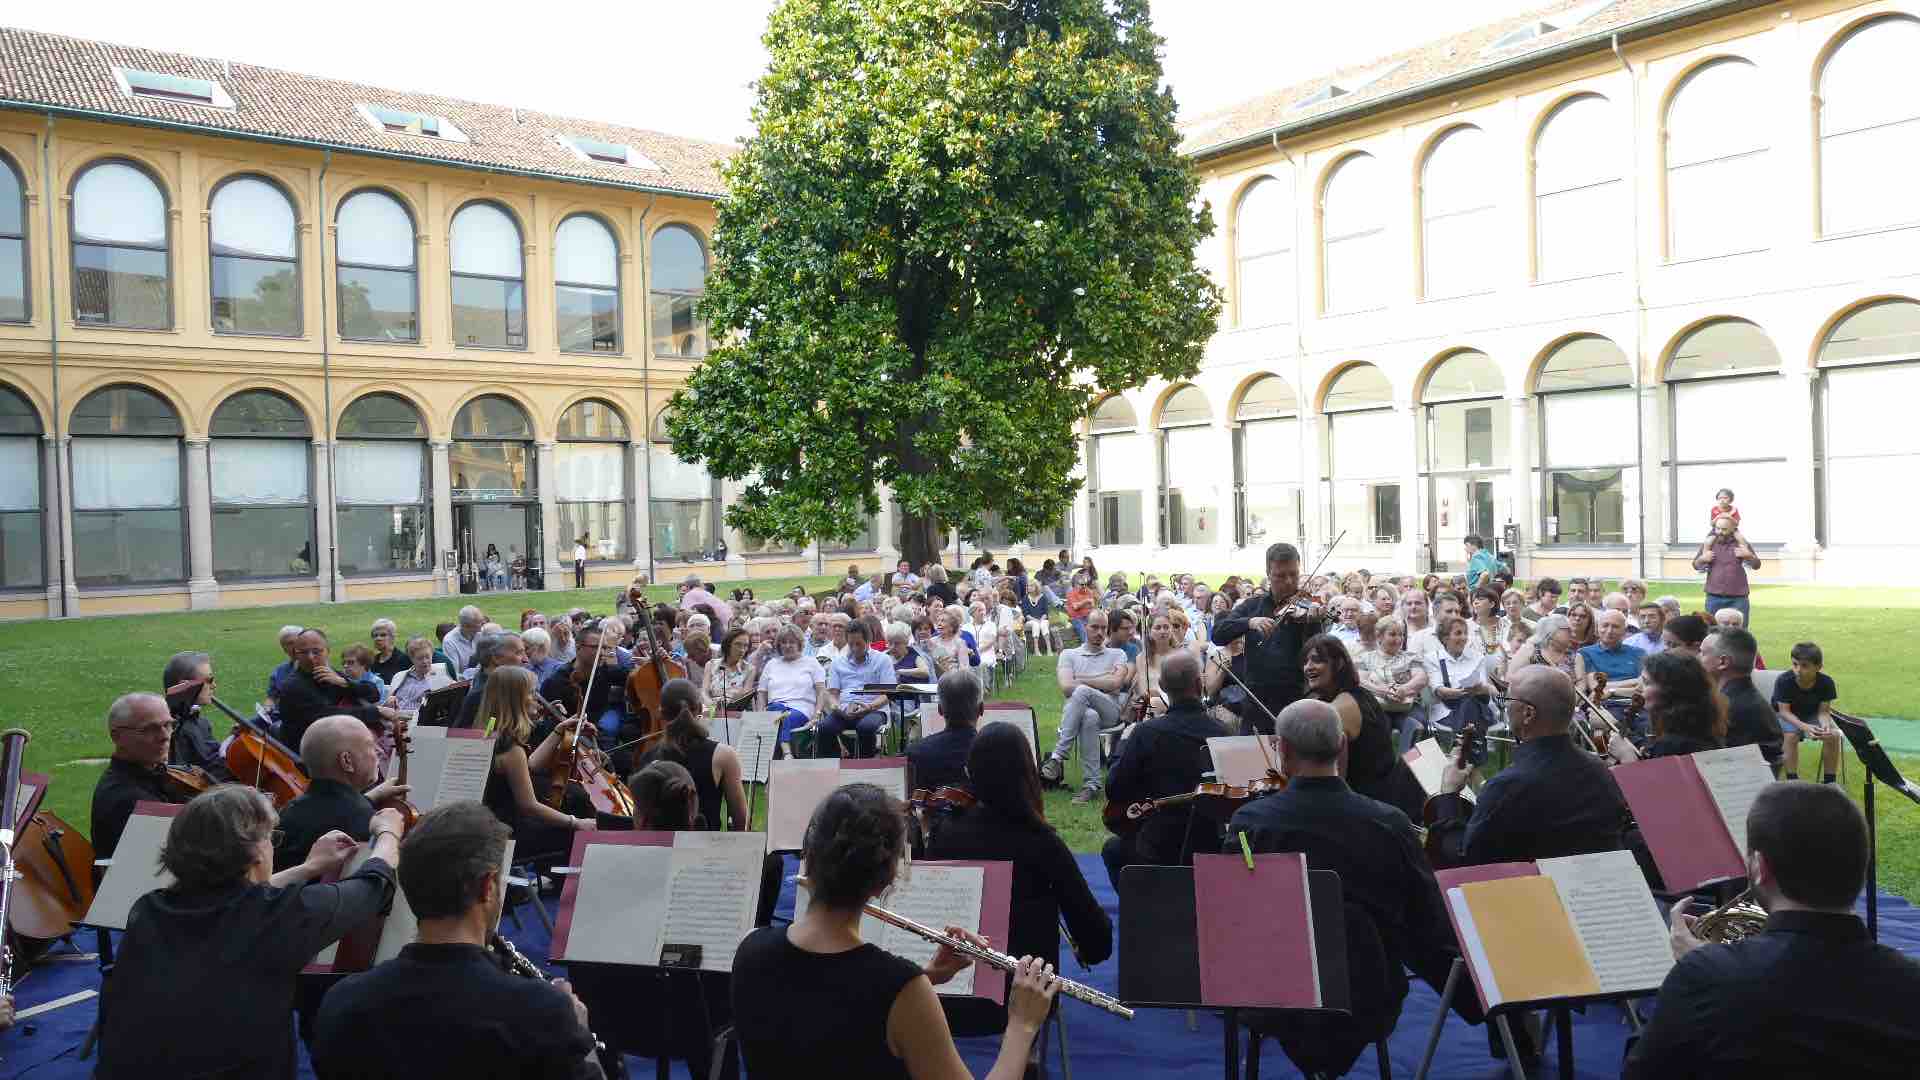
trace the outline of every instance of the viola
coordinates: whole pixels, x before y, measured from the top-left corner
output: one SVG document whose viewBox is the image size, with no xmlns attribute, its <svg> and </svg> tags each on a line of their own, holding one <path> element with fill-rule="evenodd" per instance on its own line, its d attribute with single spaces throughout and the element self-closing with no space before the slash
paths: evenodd
<svg viewBox="0 0 1920 1080">
<path fill-rule="evenodd" d="M 1219 783 L 1200 783 L 1193 791 L 1169 796 L 1130 803 L 1108 802 L 1102 811 L 1103 824 L 1112 832 L 1122 836 L 1137 831 L 1147 817 L 1160 810 L 1195 802 L 1212 817 L 1227 818 L 1240 806 L 1253 799 L 1286 790 L 1287 777 L 1272 771 L 1268 776 L 1256 779 L 1244 786 Z"/>
<path fill-rule="evenodd" d="M 394 757 L 396 761 L 395 779 L 398 785 L 405 786 L 409 784 L 409 762 L 411 735 L 404 720 L 398 721 L 394 733 Z M 411 802 L 403 797 L 395 807 L 401 814 L 403 835 L 418 823 L 420 812 Z"/>
<path fill-rule="evenodd" d="M 626 784 L 602 766 L 595 748 L 589 744 L 586 752 L 582 754 L 577 730 L 568 736 L 571 744 L 569 779 L 580 785 L 597 814 L 633 819 L 636 809 L 634 796 Z"/>
<path fill-rule="evenodd" d="M 951 812 L 971 808 L 977 804 L 977 797 L 966 788 L 949 785 L 934 789 L 918 788 L 911 793 L 909 803 L 915 811 Z"/>
<path fill-rule="evenodd" d="M 162 787 L 173 797 L 186 802 L 218 785 L 218 781 L 199 766 L 165 765 L 162 774 Z"/>
<path fill-rule="evenodd" d="M 236 724 L 225 750 L 225 759 L 229 772 L 240 782 L 256 787 L 270 796 L 276 809 L 281 809 L 307 791 L 309 779 L 292 751 L 216 698 L 209 698 L 210 702 L 231 718 Z"/>
</svg>

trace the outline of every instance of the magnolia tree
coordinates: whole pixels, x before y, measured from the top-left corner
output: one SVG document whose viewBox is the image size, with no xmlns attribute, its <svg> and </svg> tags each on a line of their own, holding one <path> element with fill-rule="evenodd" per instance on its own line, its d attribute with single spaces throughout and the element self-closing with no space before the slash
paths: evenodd
<svg viewBox="0 0 1920 1080">
<path fill-rule="evenodd" d="M 1015 537 L 1052 525 L 1072 505 L 1079 429 L 1095 392 L 1192 375 L 1220 310 L 1217 292 L 1193 258 L 1213 223 L 1179 143 L 1144 0 L 785 0 L 771 17 L 765 40 L 772 60 L 757 89 L 754 135 L 727 165 L 702 313 L 716 345 L 673 399 L 666 425 L 677 455 L 745 485 L 727 520 L 745 532 L 797 542 L 858 535 L 886 483 L 901 507 L 901 553 L 917 565 L 936 558 L 943 526 L 979 531 L 984 511 L 997 511 Z"/>
</svg>

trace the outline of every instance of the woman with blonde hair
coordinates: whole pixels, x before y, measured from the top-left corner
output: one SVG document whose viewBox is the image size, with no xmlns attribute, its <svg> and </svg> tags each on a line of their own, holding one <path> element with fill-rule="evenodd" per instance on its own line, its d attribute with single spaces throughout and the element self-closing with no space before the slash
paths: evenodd
<svg viewBox="0 0 1920 1080">
<path fill-rule="evenodd" d="M 575 818 L 540 801 L 532 778 L 537 773 L 544 779 L 555 754 L 559 753 L 565 734 L 582 723 L 578 718 L 559 723 L 531 752 L 528 747 L 533 732 L 534 676 L 526 668 L 505 665 L 490 671 L 478 713 L 494 740 L 493 758 L 482 801 L 504 823 L 514 830 L 517 850 L 526 854 L 564 852 L 571 848 L 570 832 L 595 828 L 592 818 Z"/>
</svg>

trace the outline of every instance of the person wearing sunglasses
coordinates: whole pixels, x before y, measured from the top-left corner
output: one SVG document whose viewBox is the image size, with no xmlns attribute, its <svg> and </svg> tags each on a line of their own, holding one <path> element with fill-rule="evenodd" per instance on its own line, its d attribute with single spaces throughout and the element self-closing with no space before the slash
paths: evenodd
<svg viewBox="0 0 1920 1080">
<path fill-rule="evenodd" d="M 169 711 L 176 722 L 168 753 L 169 764 L 201 768 L 217 781 L 224 782 L 234 779 L 227 767 L 204 710 L 213 700 L 216 684 L 209 653 L 189 651 L 174 654 L 163 669 L 162 684 Z"/>
</svg>

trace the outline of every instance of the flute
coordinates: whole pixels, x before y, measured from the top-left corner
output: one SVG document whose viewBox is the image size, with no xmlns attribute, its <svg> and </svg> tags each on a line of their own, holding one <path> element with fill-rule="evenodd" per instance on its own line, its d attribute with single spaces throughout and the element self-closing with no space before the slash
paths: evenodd
<svg viewBox="0 0 1920 1080">
<path fill-rule="evenodd" d="M 1012 973 L 1018 966 L 1020 959 L 945 933 L 869 902 L 862 906 L 866 914 L 934 943 L 948 948 L 958 954 Z M 1056 975 L 1059 992 L 1082 1002 L 1106 1010 L 1125 1019 L 1133 1019 L 1134 1011 L 1115 998 L 1090 986 Z M 794 879 L 799 886 L 810 887 L 808 880 L 802 875 Z"/>
</svg>

